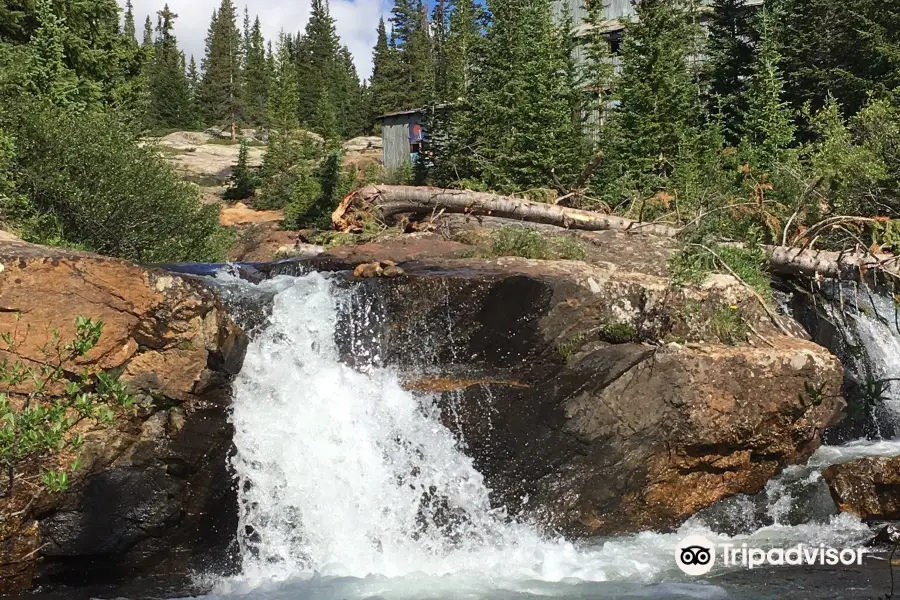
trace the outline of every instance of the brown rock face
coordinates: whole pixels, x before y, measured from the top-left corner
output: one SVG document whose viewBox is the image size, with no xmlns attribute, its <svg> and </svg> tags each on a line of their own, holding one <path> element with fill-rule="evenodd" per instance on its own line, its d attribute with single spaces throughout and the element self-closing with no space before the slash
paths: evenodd
<svg viewBox="0 0 900 600">
<path fill-rule="evenodd" d="M 76 365 L 65 365 L 73 372 L 92 367 L 120 372 L 139 400 L 136 414 L 122 413 L 113 426 L 90 425 L 84 432 L 86 442 L 80 454 L 81 466 L 65 493 L 34 492 L 33 486 L 18 484 L 11 497 L 0 499 L 0 593 L 29 587 L 35 574 L 50 580 L 69 581 L 97 558 L 113 573 L 186 570 L 196 566 L 206 548 L 227 543 L 233 533 L 234 502 L 225 463 L 231 437 L 225 414 L 230 389 L 229 380 L 240 368 L 247 341 L 211 294 L 197 284 L 159 270 L 144 269 L 125 262 L 88 254 L 14 243 L 0 243 L 0 332 L 18 332 L 16 357 L 0 352 L 0 359 L 29 362 L 41 358 L 40 348 L 57 329 L 62 340 L 72 339 L 77 315 L 104 321 L 100 343 Z M 27 464 L 18 479 L 28 479 Z"/>
<path fill-rule="evenodd" d="M 447 426 L 457 433 L 492 489 L 495 502 L 558 531 L 580 536 L 672 529 L 696 512 L 734 493 L 755 494 L 786 465 L 805 462 L 819 444 L 821 431 L 839 419 L 844 403 L 838 396 L 844 369 L 825 349 L 802 339 L 779 335 L 744 288 L 724 281 L 701 289 L 675 289 L 664 276 L 632 271 L 626 265 L 508 258 L 492 260 L 419 258 L 417 262 L 399 262 L 406 273 L 401 277 L 347 280 L 365 300 L 354 305 L 362 318 L 347 316 L 341 326 L 346 356 L 351 357 L 360 340 L 375 339 L 380 357 L 404 371 L 408 389 L 438 394 Z M 737 347 L 720 344 L 705 323 L 725 310 L 740 314 L 765 340 L 750 336 Z M 822 387 L 825 398 L 808 398 L 805 384 Z M 338 270 L 340 259 L 323 256 L 318 264 Z M 350 253 L 343 268 L 353 268 L 360 256 Z"/>
<path fill-rule="evenodd" d="M 865 520 L 900 520 L 900 457 L 886 458 L 868 457 L 829 467 L 823 474 L 831 492 L 832 497 L 841 511 L 852 513 Z"/>
</svg>

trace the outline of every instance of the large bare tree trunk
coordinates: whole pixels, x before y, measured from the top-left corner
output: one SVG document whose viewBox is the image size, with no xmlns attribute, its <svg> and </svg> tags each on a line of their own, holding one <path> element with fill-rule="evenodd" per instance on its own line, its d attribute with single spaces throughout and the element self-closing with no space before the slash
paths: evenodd
<svg viewBox="0 0 900 600">
<path fill-rule="evenodd" d="M 638 222 L 623 218 L 593 212 L 524 200 L 512 197 L 464 190 L 451 190 L 421 187 L 380 185 L 366 187 L 356 191 L 346 197 L 332 215 L 332 223 L 337 231 L 362 231 L 364 219 L 374 215 L 383 220 L 402 213 L 435 214 L 443 212 L 495 217 L 558 226 L 562 228 L 589 231 L 616 230 L 631 233 L 673 237 L 678 234 L 678 229 L 665 225 Z M 882 259 L 869 254 L 805 250 L 781 246 L 767 246 L 766 250 L 772 271 L 777 273 L 849 280 L 872 280 L 881 275 L 899 280 L 898 257 L 886 256 Z"/>
<path fill-rule="evenodd" d="M 638 222 L 594 212 L 529 201 L 506 196 L 462 190 L 450 190 L 422 187 L 378 185 L 365 187 L 347 196 L 332 216 L 333 226 L 340 231 L 362 230 L 362 221 L 365 216 L 375 214 L 383 220 L 402 213 L 435 214 L 440 212 L 469 214 L 476 216 L 489 216 L 544 224 L 586 231 L 617 230 L 673 237 L 678 231 L 669 226 Z"/>
<path fill-rule="evenodd" d="M 900 280 L 899 258 L 888 254 L 882 257 L 860 253 L 842 253 L 830 251 L 806 250 L 782 246 L 766 246 L 766 251 L 772 271 L 783 274 L 809 276 L 846 280 L 879 282 L 879 275 L 883 276 L 882 281 L 889 279 Z"/>
</svg>

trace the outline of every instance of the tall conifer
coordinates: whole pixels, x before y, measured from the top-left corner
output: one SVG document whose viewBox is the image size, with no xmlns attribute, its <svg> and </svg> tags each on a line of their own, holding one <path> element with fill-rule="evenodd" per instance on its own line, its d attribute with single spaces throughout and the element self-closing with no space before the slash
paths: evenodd
<svg viewBox="0 0 900 600">
<path fill-rule="evenodd" d="M 207 51 L 202 63 L 203 73 L 198 96 L 201 115 L 206 123 L 218 125 L 225 124 L 231 127 L 232 138 L 236 140 L 236 130 L 243 117 L 241 91 L 241 36 L 237 27 L 235 9 L 231 0 L 223 0 L 212 20 L 207 39 Z"/>
<path fill-rule="evenodd" d="M 772 19 L 768 11 L 764 8 L 758 17 L 760 46 L 753 70 L 752 77 L 748 87 L 746 112 L 742 121 L 742 145 L 752 166 L 766 171 L 771 170 L 781 157 L 784 150 L 789 147 L 793 139 L 794 129 L 787 103 L 783 99 L 783 80 L 779 65 L 780 57 L 774 35 Z"/>
<path fill-rule="evenodd" d="M 194 126 L 195 120 L 190 87 L 185 70 L 185 61 L 183 53 L 178 49 L 177 41 L 173 33 L 174 23 L 178 16 L 166 4 L 163 9 L 157 13 L 157 24 L 152 63 L 150 67 L 148 84 L 150 96 L 147 118 L 148 125 L 155 128 L 190 128 Z"/>
<path fill-rule="evenodd" d="M 747 107 L 746 85 L 752 72 L 754 59 L 755 30 L 752 25 L 753 8 L 746 5 L 746 0 L 714 0 L 706 48 L 706 74 L 708 85 L 707 93 L 710 110 L 721 113 L 727 140 L 735 145 L 740 138 L 741 120 Z"/>
<path fill-rule="evenodd" d="M 615 114 L 619 134 L 613 159 L 617 161 L 625 178 L 623 182 L 627 188 L 643 195 L 666 188 L 677 167 L 684 168 L 694 158 L 700 133 L 701 112 L 699 104 L 699 89 L 690 63 L 699 31 L 686 3 L 679 0 L 632 0 L 638 18 L 626 25 L 621 55 L 623 67 L 619 87 L 620 105 Z"/>
<path fill-rule="evenodd" d="M 493 189 L 509 191 L 551 186 L 553 170 L 564 181 L 572 177 L 581 165 L 582 141 L 577 116 L 572 111 L 573 90 L 568 77 L 569 57 L 561 33 L 552 22 L 549 0 L 489 0 L 487 4 L 492 20 L 472 66 L 470 90 L 451 129 L 448 145 L 436 159 L 443 162 L 442 171 L 479 179 Z M 447 166 L 447 158 L 455 164 Z"/>
<path fill-rule="evenodd" d="M 265 119 L 266 101 L 269 75 L 266 57 L 265 42 L 262 35 L 260 22 L 258 16 L 250 29 L 248 38 L 245 42 L 245 52 L 243 82 L 244 115 L 246 122 L 255 125 L 260 125 L 264 123 Z"/>
<path fill-rule="evenodd" d="M 379 22 L 377 33 L 377 40 L 373 55 L 373 70 L 370 80 L 369 88 L 370 94 L 370 107 L 371 118 L 398 110 L 402 107 L 404 90 L 401 77 L 399 55 L 396 49 L 389 42 L 383 17 Z"/>
</svg>

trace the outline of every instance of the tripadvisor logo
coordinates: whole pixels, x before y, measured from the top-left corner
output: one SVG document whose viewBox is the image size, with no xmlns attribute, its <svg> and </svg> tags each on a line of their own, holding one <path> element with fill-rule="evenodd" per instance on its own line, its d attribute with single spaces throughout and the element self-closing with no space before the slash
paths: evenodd
<svg viewBox="0 0 900 600">
<path fill-rule="evenodd" d="M 711 570 L 715 563 L 716 559 L 715 546 L 703 536 L 693 535 L 682 540 L 676 547 L 675 554 L 676 562 L 680 569 L 688 575 L 697 576 L 706 574 Z"/>
<path fill-rule="evenodd" d="M 731 543 L 718 544 L 722 565 L 728 567 L 742 566 L 751 569 L 762 566 L 799 565 L 861 565 L 866 548 L 846 548 L 840 549 L 827 547 L 823 544 L 816 546 L 798 544 L 789 548 L 776 548 L 766 549 L 750 547 L 745 543 L 738 545 Z M 716 563 L 717 546 L 703 536 L 693 535 L 684 539 L 676 546 L 675 553 L 676 563 L 684 573 L 694 576 L 704 575 L 710 571 Z"/>
</svg>

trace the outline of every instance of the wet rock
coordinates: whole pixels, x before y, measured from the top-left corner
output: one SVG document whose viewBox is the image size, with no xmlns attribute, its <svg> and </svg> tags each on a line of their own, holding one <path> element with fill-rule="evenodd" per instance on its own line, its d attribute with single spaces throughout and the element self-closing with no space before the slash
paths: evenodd
<svg viewBox="0 0 900 600">
<path fill-rule="evenodd" d="M 361 278 L 365 279 L 377 277 L 385 277 L 389 278 L 398 277 L 404 274 L 404 270 L 396 265 L 393 261 L 387 260 L 360 264 L 355 267 L 353 271 L 353 276 L 357 278 Z"/>
<path fill-rule="evenodd" d="M 900 520 L 900 457 L 887 458 L 879 457 L 868 457 L 829 467 L 823 474 L 833 498 L 841 511 L 853 514 L 865 520 Z"/>
<path fill-rule="evenodd" d="M 447 427 L 457 433 L 493 491 L 495 502 L 530 520 L 577 537 L 672 529 L 696 512 L 730 495 L 758 493 L 786 464 L 803 464 L 819 445 L 821 432 L 838 419 L 845 404 L 837 394 L 843 380 L 841 363 L 826 350 L 806 340 L 780 335 L 752 297 L 738 284 L 676 289 L 665 276 L 631 270 L 628 264 L 540 261 L 512 258 L 486 260 L 426 257 L 401 263 L 406 277 L 357 279 L 348 285 L 361 286 L 358 310 L 377 317 L 364 320 L 342 316 L 337 343 L 351 362 L 361 340 L 374 340 L 373 354 L 411 375 L 408 388 L 438 394 Z M 703 319 L 723 308 L 740 313 L 766 339 L 725 346 L 710 336 Z M 337 269 L 341 260 L 327 254 L 312 262 Z M 809 397 L 808 383 L 828 392 L 822 397 Z M 401 260 L 408 247 L 380 255 Z M 342 259 L 360 256 L 359 246 Z"/>
<path fill-rule="evenodd" d="M 375 262 L 376 263 L 364 263 L 359 265 L 354 269 L 353 274 L 354 277 L 363 278 L 371 278 L 376 277 L 381 274 L 382 268 L 379 263 Z"/>
<path fill-rule="evenodd" d="M 225 464 L 232 440 L 226 414 L 231 379 L 240 369 L 247 340 L 212 293 L 191 279 L 160 270 L 142 268 L 122 261 L 84 253 L 17 243 L 0 243 L 0 332 L 29 332 L 12 354 L 0 352 L 0 359 L 32 361 L 42 358 L 41 347 L 57 329 L 62 340 L 73 338 L 75 317 L 84 316 L 105 323 L 98 345 L 85 357 L 64 367 L 73 372 L 89 369 L 115 370 L 140 401 L 137 413 L 121 412 L 112 426 L 91 425 L 82 432 L 85 442 L 80 454 L 81 468 L 73 474 L 70 488 L 64 493 L 35 492 L 31 486 L 17 485 L 12 496 L 0 500 L 0 593 L 29 587 L 33 579 L 67 583 L 78 582 L 88 572 L 98 575 L 96 564 L 104 564 L 111 578 L 127 573 L 183 572 L 203 565 L 209 556 L 223 556 L 236 528 L 236 502 Z M 33 475 L 24 464 L 22 479 Z"/>
<path fill-rule="evenodd" d="M 886 525 L 881 527 L 871 541 L 866 546 L 872 547 L 886 545 L 892 546 L 900 543 L 900 529 L 895 525 Z"/>
</svg>

